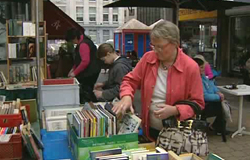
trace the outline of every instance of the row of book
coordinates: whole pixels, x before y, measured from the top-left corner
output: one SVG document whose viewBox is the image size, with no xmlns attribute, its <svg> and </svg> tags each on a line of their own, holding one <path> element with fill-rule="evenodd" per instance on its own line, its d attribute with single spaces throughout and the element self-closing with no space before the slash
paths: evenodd
<svg viewBox="0 0 250 160">
<path fill-rule="evenodd" d="M 81 111 L 80 110 L 76 111 L 77 112 L 73 114 L 73 125 L 75 129 L 78 136 L 82 138 L 85 137 L 95 137 L 109 135 L 124 134 L 133 133 L 137 132 L 141 122 L 140 118 L 134 115 L 130 114 L 125 114 L 122 118 L 118 118 L 112 111 L 112 104 L 108 103 L 104 105 L 95 105 L 92 103 L 87 103 L 89 104 L 85 104 Z"/>
<path fill-rule="evenodd" d="M 90 159 L 93 160 L 169 160 L 169 156 L 168 152 L 163 149 L 159 147 L 154 148 L 156 149 L 151 150 L 144 148 L 140 147 L 142 148 L 128 149 L 130 150 L 122 150 L 121 148 L 105 149 L 107 150 L 91 151 L 90 154 Z"/>
<path fill-rule="evenodd" d="M 11 43 L 8 43 L 8 58 L 13 59 L 18 59 L 16 58 L 23 59 L 27 59 L 32 57 L 36 57 L 36 49 L 35 40 L 34 38 L 30 38 L 22 39 L 20 37 L 20 40 L 12 40 Z M 40 57 L 44 57 L 45 53 L 44 44 L 42 40 L 41 39 L 39 47 L 40 49 Z"/>
<path fill-rule="evenodd" d="M 20 99 L 17 99 L 17 100 L 10 103 L 4 103 L 5 101 L 5 97 L 2 101 L 1 99 L 0 110 L 0 115 L 13 114 L 17 114 L 19 113 L 20 105 L 21 107 Z"/>
<path fill-rule="evenodd" d="M 3 127 L 1 128 L 0 126 L 0 135 L 11 134 L 20 133 L 20 131 L 18 127 Z M 1 139 L 0 141 L 1 143 Z"/>
<path fill-rule="evenodd" d="M 82 138 L 85 137 L 93 137 L 109 135 L 116 135 L 116 126 L 117 128 L 116 121 L 116 117 L 103 108 L 102 106 L 98 105 L 97 105 L 95 109 L 90 108 L 90 109 L 83 108 L 81 111 L 75 111 L 77 112 L 73 114 L 73 126 L 75 127 L 77 135 Z"/>
<path fill-rule="evenodd" d="M 17 58 L 25 58 L 36 57 L 35 52 L 35 43 L 9 43 L 8 46 L 8 58 L 12 59 Z"/>
<path fill-rule="evenodd" d="M 26 147 L 31 158 L 34 159 L 40 160 L 41 158 L 40 154 L 38 149 L 43 149 L 43 145 L 39 137 L 36 135 L 34 131 L 31 127 L 28 117 L 27 111 L 25 106 L 21 106 L 20 108 L 21 116 L 22 114 L 23 123 L 20 127 L 21 131 L 21 133 L 24 144 Z"/>
<path fill-rule="evenodd" d="M 9 104 L 4 104 L 0 106 L 0 115 L 13 114 L 18 114 L 19 112 L 19 108 L 15 107 L 17 106 L 11 103 Z"/>
<path fill-rule="evenodd" d="M 3 72 L 1 70 L 0 72 L 0 87 L 3 87 L 7 85 L 8 83 L 8 82 Z"/>
<path fill-rule="evenodd" d="M 31 22 L 24 22 L 26 21 L 21 22 L 16 19 L 10 19 L 8 22 L 8 27 L 9 33 L 7 33 L 11 36 L 35 36 L 36 31 L 35 30 L 35 24 Z"/>
<path fill-rule="evenodd" d="M 36 66 L 31 66 L 30 68 L 30 64 L 21 64 L 19 65 L 14 65 L 10 66 L 9 73 L 9 83 L 11 84 L 33 81 L 37 81 L 37 79 Z M 43 71 L 41 71 L 42 75 L 41 77 L 44 78 L 43 73 Z"/>
</svg>

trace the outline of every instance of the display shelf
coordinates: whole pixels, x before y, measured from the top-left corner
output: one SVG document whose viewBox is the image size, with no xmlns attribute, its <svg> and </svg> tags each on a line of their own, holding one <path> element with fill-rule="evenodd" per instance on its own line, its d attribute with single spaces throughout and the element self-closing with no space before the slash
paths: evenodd
<svg viewBox="0 0 250 160">
<path fill-rule="evenodd" d="M 36 38 L 36 36 L 23 36 L 19 35 L 21 36 L 17 35 L 19 36 L 8 36 L 8 38 Z M 44 38 L 46 36 L 40 36 L 38 37 Z"/>
<path fill-rule="evenodd" d="M 28 70 L 30 69 L 31 70 L 35 66 L 33 62 L 36 60 L 36 43 L 34 33 L 33 27 L 31 27 L 35 24 L 31 21 L 28 26 L 30 28 L 24 28 L 28 25 L 23 25 L 25 21 L 7 20 L 6 23 L 6 33 L 7 45 L 6 49 L 7 57 L 7 75 L 8 83 L 12 83 L 25 82 L 27 78 L 24 77 L 28 77 L 27 76 L 36 80 Z M 46 22 L 45 21 L 43 22 L 39 22 L 39 41 L 40 59 L 43 61 L 39 63 L 42 63 L 40 71 L 41 71 L 43 76 L 41 77 L 47 78 L 47 52 L 46 54 L 47 48 L 46 26 Z M 23 63 L 23 65 L 20 69 L 19 67 L 16 67 L 18 68 L 11 66 L 17 63 Z M 15 74 L 20 77 L 18 78 L 13 80 L 13 78 Z M 25 31 L 26 35 L 22 35 Z M 29 32 L 29 29 L 33 31 Z M 25 36 L 27 35 L 33 35 L 31 36 Z M 24 70 L 22 67 L 26 68 Z M 33 73 L 35 73 L 34 70 Z M 18 58 L 21 57 L 23 58 Z M 35 69 L 36 70 L 39 68 Z"/>
</svg>

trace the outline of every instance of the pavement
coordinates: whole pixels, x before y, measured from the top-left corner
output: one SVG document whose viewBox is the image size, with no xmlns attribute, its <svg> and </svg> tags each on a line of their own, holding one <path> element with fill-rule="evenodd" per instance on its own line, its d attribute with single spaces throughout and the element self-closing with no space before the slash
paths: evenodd
<svg viewBox="0 0 250 160">
<path fill-rule="evenodd" d="M 208 136 L 209 147 L 209 151 L 218 155 L 226 160 L 250 160 L 250 136 L 246 135 L 238 136 L 238 135 L 233 138 L 231 138 L 231 134 L 227 136 L 227 142 L 222 142 L 222 140 L 221 136 L 218 136 L 211 133 L 209 133 Z M 238 115 L 239 97 L 227 94 L 225 94 L 226 99 L 228 100 L 232 108 L 232 116 L 233 122 L 228 122 L 227 125 L 227 129 L 233 132 L 237 130 L 238 122 Z M 250 131 L 250 99 L 249 97 L 249 101 L 247 96 L 244 97 L 243 118 L 243 126 L 245 126 L 247 131 Z M 216 84 L 219 85 L 226 85 L 234 83 L 237 84 L 242 84 L 242 80 L 239 78 L 221 77 L 217 77 L 216 80 Z M 134 104 L 137 113 L 140 113 L 141 100 L 140 99 L 140 93 L 138 90 L 135 95 Z M 102 72 L 99 77 L 97 81 L 101 82 L 106 80 L 108 75 L 107 73 Z M 207 120 L 212 123 L 213 119 L 213 117 Z M 201 157 L 205 160 L 207 158 L 205 157 Z"/>
</svg>

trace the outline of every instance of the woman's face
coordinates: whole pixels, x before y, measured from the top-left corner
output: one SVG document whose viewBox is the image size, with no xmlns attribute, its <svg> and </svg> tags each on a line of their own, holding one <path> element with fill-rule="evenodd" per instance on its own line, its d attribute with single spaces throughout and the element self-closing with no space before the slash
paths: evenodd
<svg viewBox="0 0 250 160">
<path fill-rule="evenodd" d="M 169 41 L 165 39 L 159 38 L 161 39 L 151 38 L 151 44 L 150 44 L 152 49 L 155 51 L 157 56 L 159 60 L 163 61 L 168 60 L 173 56 L 175 49 L 176 51 L 176 46 Z"/>
<path fill-rule="evenodd" d="M 203 65 L 199 66 L 200 68 L 200 72 L 201 74 L 205 74 L 205 62 Z"/>
</svg>

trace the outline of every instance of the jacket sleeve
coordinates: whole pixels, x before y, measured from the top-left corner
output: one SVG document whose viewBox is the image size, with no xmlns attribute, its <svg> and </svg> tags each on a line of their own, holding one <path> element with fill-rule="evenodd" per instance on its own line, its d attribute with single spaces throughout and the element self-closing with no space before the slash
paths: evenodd
<svg viewBox="0 0 250 160">
<path fill-rule="evenodd" d="M 141 59 L 133 70 L 125 76 L 122 82 L 120 89 L 120 98 L 122 98 L 124 96 L 130 96 L 133 100 L 136 89 L 140 88 L 143 75 L 142 71 L 143 67 L 145 69 L 146 58 L 145 54 L 142 59 Z"/>
<path fill-rule="evenodd" d="M 115 68 L 114 69 L 113 74 L 115 75 L 111 76 L 114 78 L 114 83 L 115 83 L 114 87 L 109 89 L 103 90 L 102 96 L 104 99 L 109 101 L 115 99 L 113 98 L 119 97 L 120 86 L 123 78 L 124 78 L 124 77 L 129 71 L 121 66 L 122 65 L 120 65 Z"/>
<path fill-rule="evenodd" d="M 208 76 L 208 79 L 212 79 L 213 77 L 213 73 L 211 67 L 209 63 L 206 63 L 205 68 L 205 75 Z"/>
<path fill-rule="evenodd" d="M 190 69 L 190 71 L 191 73 L 186 75 L 190 75 L 190 78 L 188 78 L 188 82 L 189 86 L 188 91 L 187 90 L 189 96 L 188 99 L 189 100 L 194 102 L 198 104 L 201 108 L 202 109 L 204 109 L 205 103 L 204 104 L 203 90 L 201 76 L 199 70 L 198 65 L 195 65 L 195 67 Z M 178 105 L 176 106 L 180 114 L 178 118 L 181 120 L 185 120 L 194 116 L 194 112 L 192 108 L 188 105 Z"/>
<path fill-rule="evenodd" d="M 220 101 L 220 96 L 217 94 L 215 93 L 219 91 L 218 90 L 217 88 L 214 84 L 210 84 L 210 87 L 214 87 L 213 88 L 214 93 L 210 93 L 206 88 L 207 87 L 203 86 L 204 92 L 204 100 L 208 102 L 213 101 Z"/>
<path fill-rule="evenodd" d="M 80 50 L 81 62 L 78 66 L 79 67 L 75 68 L 74 72 L 75 76 L 77 75 L 85 69 L 86 69 L 90 62 L 90 49 L 88 45 L 84 43 L 83 42 L 80 46 Z"/>
</svg>

